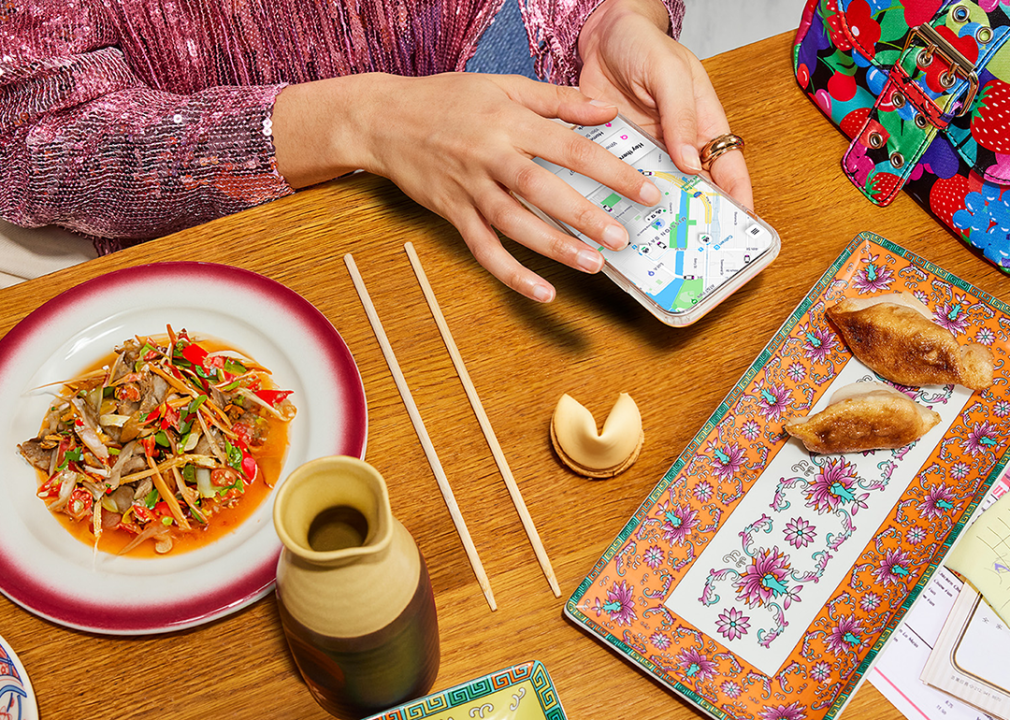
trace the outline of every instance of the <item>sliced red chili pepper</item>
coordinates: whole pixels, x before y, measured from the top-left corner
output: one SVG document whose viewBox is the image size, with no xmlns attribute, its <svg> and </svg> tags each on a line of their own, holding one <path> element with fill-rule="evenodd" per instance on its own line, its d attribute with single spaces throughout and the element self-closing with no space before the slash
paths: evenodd
<svg viewBox="0 0 1010 720">
<path fill-rule="evenodd" d="M 239 498 L 243 496 L 244 490 L 236 488 L 229 489 L 219 496 L 219 500 L 226 504 L 231 501 Z"/>
<path fill-rule="evenodd" d="M 131 520 L 121 520 L 116 529 L 124 530 L 135 535 L 141 533 L 141 526 Z"/>
<path fill-rule="evenodd" d="M 158 454 L 155 438 L 151 436 L 140 438 L 140 442 L 145 452 L 145 456 L 153 458 Z"/>
<path fill-rule="evenodd" d="M 182 350 L 182 355 L 193 364 L 202 366 L 205 358 L 208 354 L 206 350 L 194 343 L 191 343 Z"/>
<path fill-rule="evenodd" d="M 38 489 L 37 496 L 44 499 L 50 498 L 54 498 L 58 496 L 62 478 L 62 472 L 56 472 L 45 481 Z"/>
<path fill-rule="evenodd" d="M 275 407 L 286 399 L 294 391 L 286 390 L 259 390 L 254 393 L 257 397 L 273 407 Z"/>
<path fill-rule="evenodd" d="M 242 472 L 250 482 L 255 481 L 258 473 L 258 465 L 255 460 L 247 451 L 243 449 L 242 454 L 242 460 L 241 464 Z"/>
<path fill-rule="evenodd" d="M 179 412 L 177 409 L 165 404 L 163 407 L 164 409 L 160 426 L 162 430 L 178 427 L 179 416 Z"/>
<path fill-rule="evenodd" d="M 57 467 L 61 466 L 65 460 L 65 454 L 70 448 L 74 440 L 68 435 L 64 435 L 60 440 L 57 451 Z"/>
<path fill-rule="evenodd" d="M 238 440 L 242 442 L 246 446 L 252 444 L 253 432 L 252 426 L 244 422 L 239 422 L 232 425 L 232 430 L 235 434 Z"/>
<path fill-rule="evenodd" d="M 90 492 L 82 488 L 77 488 L 72 491 L 66 507 L 66 512 L 75 520 L 80 520 L 89 515 L 93 506 L 93 498 Z"/>
<path fill-rule="evenodd" d="M 250 481 L 254 481 L 258 472 L 258 466 L 255 460 L 249 452 L 247 444 L 241 438 L 235 438 L 231 444 L 232 446 L 229 452 L 229 464 L 234 468 L 240 470 L 243 475 Z M 234 457 L 234 451 L 238 450 L 239 458 Z"/>
<path fill-rule="evenodd" d="M 134 503 L 132 506 L 134 512 L 134 516 L 142 523 L 147 523 L 156 519 L 155 514 L 142 503 Z"/>
<path fill-rule="evenodd" d="M 235 484 L 235 482 L 238 477 L 238 473 L 234 470 L 230 468 L 217 468 L 211 471 L 211 480 L 212 484 L 218 487 L 228 487 Z"/>
</svg>

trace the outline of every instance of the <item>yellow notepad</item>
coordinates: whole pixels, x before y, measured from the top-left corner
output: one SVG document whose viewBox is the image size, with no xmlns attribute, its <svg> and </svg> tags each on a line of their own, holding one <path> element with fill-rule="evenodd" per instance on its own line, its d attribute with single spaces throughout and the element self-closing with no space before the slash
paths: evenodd
<svg viewBox="0 0 1010 720">
<path fill-rule="evenodd" d="M 961 539 L 948 556 L 944 564 L 967 579 L 984 598 L 1004 622 L 1010 623 L 1010 494 L 1005 494 L 982 514 L 964 533 Z"/>
</svg>

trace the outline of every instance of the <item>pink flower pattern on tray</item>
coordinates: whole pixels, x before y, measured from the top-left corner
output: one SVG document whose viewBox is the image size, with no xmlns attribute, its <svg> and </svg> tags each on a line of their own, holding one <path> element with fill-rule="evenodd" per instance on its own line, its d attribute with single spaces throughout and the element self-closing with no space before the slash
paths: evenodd
<svg viewBox="0 0 1010 720">
<path fill-rule="evenodd" d="M 817 720 L 835 717 L 862 675 L 1004 465 L 1010 427 L 1010 308 L 920 257 L 869 232 L 851 241 L 647 498 L 570 599 L 567 614 L 647 673 L 718 719 Z M 712 607 L 717 619 L 709 636 L 664 603 L 789 438 L 782 431 L 783 414 L 814 406 L 851 355 L 823 313 L 841 298 L 902 290 L 915 293 L 960 340 L 983 338 L 996 357 L 997 380 L 992 387 L 974 393 L 923 464 L 896 470 L 902 451 L 880 463 L 880 476 L 856 481 L 845 456 L 821 456 L 815 470 L 779 481 L 794 495 L 802 490 L 804 500 L 791 508 L 775 538 L 750 547 L 748 537 L 764 537 L 765 518 L 753 517 L 734 559 L 727 557 L 714 573 L 724 573 L 734 592 L 717 592 L 709 586 L 697 601 Z M 817 526 L 819 517 L 857 516 L 900 471 L 915 475 L 823 607 L 814 608 L 814 618 L 777 672 L 765 674 L 728 649 L 726 643 L 752 637 L 766 643 L 777 629 L 755 625 L 754 613 L 772 607 L 784 624 L 788 605 L 802 606 L 804 584 L 817 582 L 816 573 L 790 574 L 790 556 L 814 541 L 844 543 L 847 537 L 824 538 Z M 944 400 L 950 389 L 908 389 Z"/>
</svg>

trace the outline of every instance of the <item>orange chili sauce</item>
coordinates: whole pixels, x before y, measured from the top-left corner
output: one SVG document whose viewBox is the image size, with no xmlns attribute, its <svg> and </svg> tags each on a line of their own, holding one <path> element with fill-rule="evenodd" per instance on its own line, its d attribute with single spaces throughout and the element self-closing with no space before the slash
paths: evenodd
<svg viewBox="0 0 1010 720">
<path fill-rule="evenodd" d="M 254 482 L 246 482 L 243 496 L 229 508 L 218 510 L 204 526 L 191 519 L 189 533 L 173 525 L 173 548 L 168 554 L 155 553 L 155 540 L 147 540 L 129 551 L 128 556 L 145 558 L 170 556 L 191 551 L 208 545 L 237 529 L 260 505 L 269 494 L 279 478 L 288 447 L 288 424 L 271 416 L 265 416 L 268 426 L 266 443 L 248 449 L 261 470 Z M 62 511 L 52 513 L 70 534 L 90 547 L 94 546 L 95 538 L 91 530 L 91 514 L 78 522 Z M 122 529 L 115 528 L 103 531 L 98 543 L 98 550 L 118 555 L 134 538 L 134 534 Z M 229 350 L 240 352 L 219 341 L 207 338 L 199 338 L 195 342 L 210 352 Z M 112 353 L 85 370 L 82 374 L 108 366 L 114 361 L 116 353 Z M 168 343 L 168 335 L 152 336 L 146 337 L 165 347 Z M 49 476 L 37 470 L 41 485 Z M 263 388 L 274 389 L 273 384 L 264 378 Z"/>
</svg>

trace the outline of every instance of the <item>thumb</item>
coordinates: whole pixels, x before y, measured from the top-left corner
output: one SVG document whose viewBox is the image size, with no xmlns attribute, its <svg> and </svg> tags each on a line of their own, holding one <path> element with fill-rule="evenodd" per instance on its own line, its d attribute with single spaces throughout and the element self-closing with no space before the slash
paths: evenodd
<svg viewBox="0 0 1010 720">
<path fill-rule="evenodd" d="M 675 112 L 674 117 L 662 116 L 664 142 L 672 159 L 679 169 L 686 173 L 696 175 L 702 173 L 702 166 L 697 146 L 698 128 L 697 117 L 694 108 L 681 104 Z"/>
<path fill-rule="evenodd" d="M 698 147 L 698 114 L 696 94 L 697 88 L 688 67 L 672 65 L 666 75 L 668 81 L 658 86 L 656 96 L 663 136 L 663 141 L 673 161 L 682 172 L 695 175 L 702 173 L 702 167 Z"/>
</svg>

